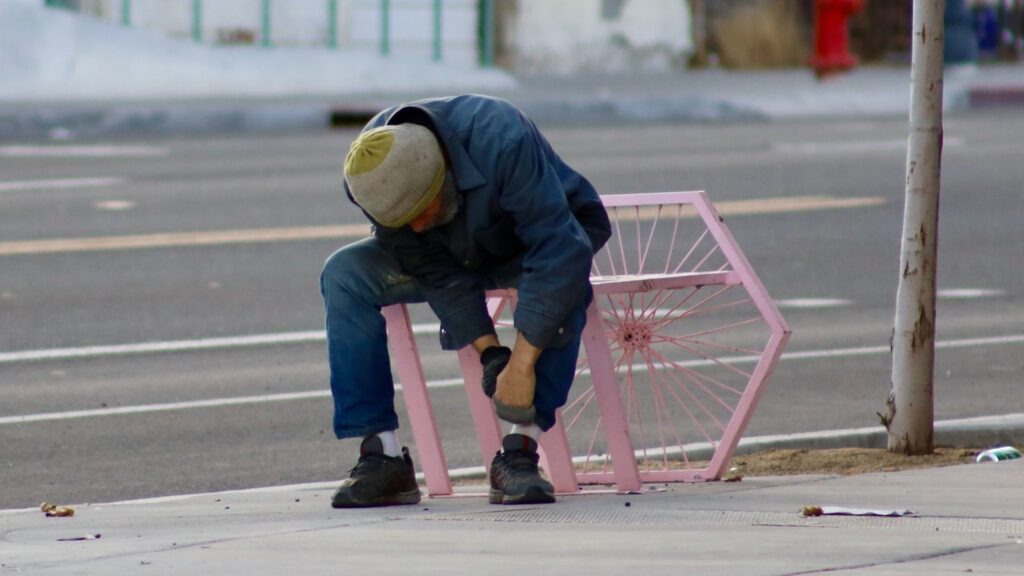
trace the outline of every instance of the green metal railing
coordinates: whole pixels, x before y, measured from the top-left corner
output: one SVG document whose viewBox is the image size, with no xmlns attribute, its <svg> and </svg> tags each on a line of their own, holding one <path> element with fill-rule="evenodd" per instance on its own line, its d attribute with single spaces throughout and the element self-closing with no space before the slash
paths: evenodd
<svg viewBox="0 0 1024 576">
<path fill-rule="evenodd" d="M 437 62 L 441 62 L 442 52 L 442 0 L 434 0 L 433 5 L 433 60 Z"/>
<path fill-rule="evenodd" d="M 493 67 L 495 50 L 494 45 L 494 0 L 479 0 L 478 3 L 478 61 L 482 67 Z"/>
<path fill-rule="evenodd" d="M 334 49 L 338 48 L 337 37 L 337 25 L 338 11 L 337 0 L 328 0 L 328 23 L 327 44 L 329 48 Z"/>
<path fill-rule="evenodd" d="M 477 16 L 477 40 L 478 60 L 481 66 L 490 67 L 494 65 L 494 0 L 476 0 Z M 444 0 L 432 0 L 430 4 L 432 33 L 430 46 L 432 61 L 439 62 L 443 61 L 444 39 Z M 378 49 L 381 55 L 388 56 L 392 53 L 392 11 L 395 6 L 391 0 L 380 0 L 379 6 L 380 18 L 380 37 Z M 326 0 L 327 31 L 326 44 L 330 49 L 337 49 L 339 45 L 338 30 L 339 0 Z M 273 47 L 272 26 L 272 0 L 260 0 L 260 46 Z M 203 27 L 204 0 L 191 0 L 191 38 L 198 43 L 204 42 Z M 120 0 L 120 23 L 128 28 L 133 25 L 133 0 Z M 77 10 L 81 9 L 79 0 L 45 0 L 45 4 L 50 7 Z M 411 4 L 405 1 L 405 8 Z"/>
<path fill-rule="evenodd" d="M 194 42 L 201 43 L 203 39 L 202 32 L 202 0 L 193 0 L 192 5 L 192 35 Z"/>
<path fill-rule="evenodd" d="M 261 5 L 261 43 L 263 47 L 269 47 L 272 45 L 271 36 L 271 0 L 262 0 Z"/>
<path fill-rule="evenodd" d="M 390 55 L 390 0 L 381 0 L 381 28 L 380 53 L 385 56 Z"/>
</svg>

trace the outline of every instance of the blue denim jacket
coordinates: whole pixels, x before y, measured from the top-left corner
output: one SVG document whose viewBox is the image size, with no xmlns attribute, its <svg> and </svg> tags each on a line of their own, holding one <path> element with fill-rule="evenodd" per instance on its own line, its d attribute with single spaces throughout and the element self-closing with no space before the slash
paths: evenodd
<svg viewBox="0 0 1024 576">
<path fill-rule="evenodd" d="M 519 295 L 513 323 L 532 345 L 559 348 L 576 335 L 567 323 L 570 313 L 593 298 L 589 278 L 593 256 L 610 237 L 609 219 L 592 184 L 560 159 L 532 121 L 507 101 L 484 96 L 466 95 L 423 100 L 381 111 L 363 130 L 387 124 L 416 123 L 430 128 L 440 141 L 460 196 L 460 209 L 453 222 L 417 234 L 408 226 L 387 229 L 374 222 L 374 233 L 414 280 L 442 324 L 442 347 L 455 350 L 494 330 L 485 305 L 483 290 L 514 279 Z"/>
</svg>

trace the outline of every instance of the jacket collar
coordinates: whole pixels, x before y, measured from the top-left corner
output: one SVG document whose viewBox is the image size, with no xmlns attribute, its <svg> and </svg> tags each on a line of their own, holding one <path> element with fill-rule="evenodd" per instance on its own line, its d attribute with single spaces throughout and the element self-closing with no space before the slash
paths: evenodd
<svg viewBox="0 0 1024 576">
<path fill-rule="evenodd" d="M 452 165 L 452 170 L 458 189 L 463 191 L 484 186 L 487 181 L 476 166 L 454 131 L 445 119 L 433 110 L 421 103 L 413 103 L 396 108 L 388 117 L 385 123 L 389 125 L 411 122 L 425 125 L 434 131 L 443 146 Z"/>
</svg>

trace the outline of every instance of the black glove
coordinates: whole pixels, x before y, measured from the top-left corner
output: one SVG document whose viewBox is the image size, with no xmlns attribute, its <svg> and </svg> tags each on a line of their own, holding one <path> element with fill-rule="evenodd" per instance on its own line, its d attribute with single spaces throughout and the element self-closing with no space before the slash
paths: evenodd
<svg viewBox="0 0 1024 576">
<path fill-rule="evenodd" d="M 490 398 L 493 398 L 496 388 L 497 379 L 508 363 L 511 356 L 511 349 L 503 346 L 491 346 L 484 350 L 480 357 L 481 363 L 483 367 L 483 375 L 481 383 L 485 394 Z"/>
</svg>

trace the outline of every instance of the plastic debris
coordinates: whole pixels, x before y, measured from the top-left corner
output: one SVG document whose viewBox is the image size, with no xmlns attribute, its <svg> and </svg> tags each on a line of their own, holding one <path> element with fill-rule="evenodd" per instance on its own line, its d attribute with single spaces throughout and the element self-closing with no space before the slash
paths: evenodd
<svg viewBox="0 0 1024 576">
<path fill-rule="evenodd" d="M 1020 451 L 1011 446 L 1002 446 L 1004 447 L 995 448 L 983 451 L 977 457 L 976 462 L 980 463 L 990 461 L 994 462 L 1015 459 L 1020 459 L 1022 456 Z"/>
<path fill-rule="evenodd" d="M 96 540 L 101 538 L 101 534 L 92 534 L 81 536 L 74 537 L 60 538 L 56 541 L 68 542 L 69 541 L 79 541 Z"/>
<path fill-rule="evenodd" d="M 811 517 L 827 515 L 871 516 L 886 517 L 901 517 L 915 514 L 915 512 L 907 509 L 863 509 L 827 506 L 822 507 L 818 506 L 805 506 L 801 511 L 802 515 L 806 517 Z"/>
<path fill-rule="evenodd" d="M 70 517 L 74 516 L 75 512 L 74 508 L 67 506 L 59 506 L 54 504 L 43 502 L 40 506 L 41 511 L 45 514 L 46 517 Z"/>
</svg>

